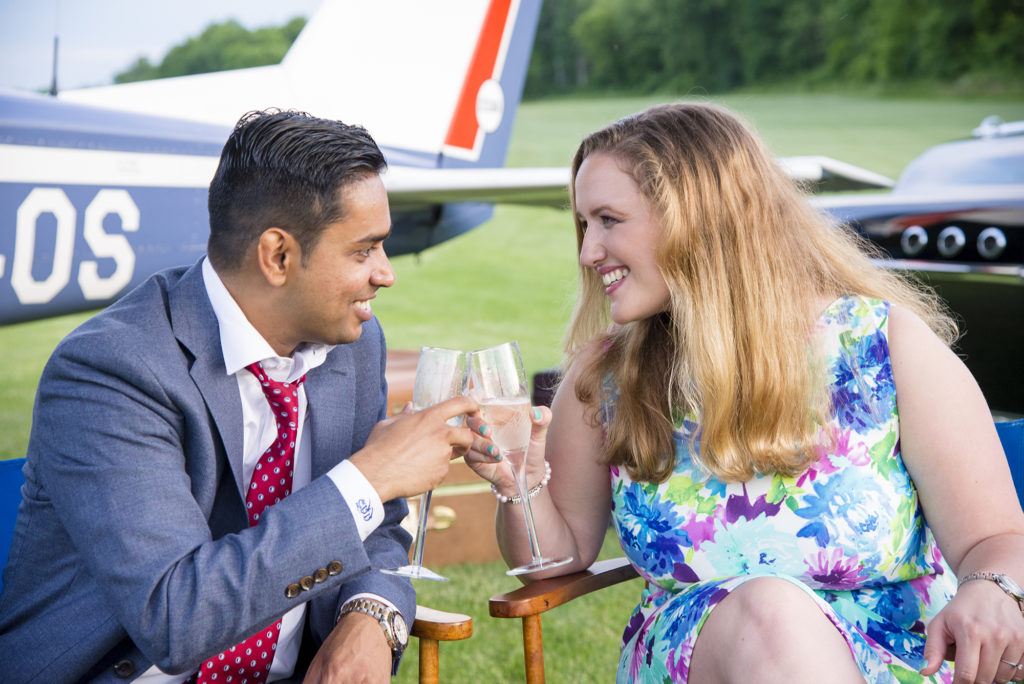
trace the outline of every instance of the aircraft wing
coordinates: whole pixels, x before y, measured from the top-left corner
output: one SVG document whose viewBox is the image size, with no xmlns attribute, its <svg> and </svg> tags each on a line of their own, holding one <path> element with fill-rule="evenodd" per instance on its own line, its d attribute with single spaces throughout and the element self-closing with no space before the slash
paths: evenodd
<svg viewBox="0 0 1024 684">
<path fill-rule="evenodd" d="M 420 169 L 403 165 L 390 168 L 384 179 L 392 208 L 403 209 L 442 203 L 477 202 L 493 204 L 515 204 L 567 209 L 569 205 L 568 190 L 570 171 L 568 167 L 443 169 Z M 889 178 L 853 165 L 823 156 L 779 157 L 779 162 L 790 177 L 808 184 L 815 192 L 824 193 L 851 190 L 890 188 L 895 183 Z"/>
<path fill-rule="evenodd" d="M 466 202 L 478 202 L 492 204 L 519 204 L 563 209 L 568 208 L 569 169 L 556 167 L 534 168 L 444 169 L 418 169 L 410 167 L 391 167 L 383 177 L 392 208 L 398 210 L 443 203 Z"/>
<path fill-rule="evenodd" d="M 890 189 L 896 184 L 893 180 L 880 174 L 829 157 L 812 155 L 783 157 L 777 160 L 788 174 L 795 179 L 808 183 L 816 193 L 825 193 L 854 190 L 875 189 Z"/>
</svg>

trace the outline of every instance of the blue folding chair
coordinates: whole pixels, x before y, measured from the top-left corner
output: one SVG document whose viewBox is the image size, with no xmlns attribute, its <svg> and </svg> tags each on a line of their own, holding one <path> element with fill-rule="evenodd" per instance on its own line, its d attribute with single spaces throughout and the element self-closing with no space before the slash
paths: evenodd
<svg viewBox="0 0 1024 684">
<path fill-rule="evenodd" d="M 2 569 L 6 564 L 12 539 L 14 527 L 19 505 L 21 501 L 21 488 L 24 483 L 22 468 L 25 462 L 25 458 L 18 458 L 9 460 L 0 461 L 0 589 L 2 589 Z"/>
<path fill-rule="evenodd" d="M 1019 499 L 1024 506 L 1024 418 L 1012 421 L 1001 421 L 996 423 L 996 428 L 1006 455 Z"/>
</svg>

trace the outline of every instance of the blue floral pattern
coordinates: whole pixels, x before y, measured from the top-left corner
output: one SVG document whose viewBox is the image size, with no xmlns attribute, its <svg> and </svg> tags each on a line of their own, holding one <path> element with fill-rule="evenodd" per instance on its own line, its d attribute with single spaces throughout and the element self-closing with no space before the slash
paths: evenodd
<svg viewBox="0 0 1024 684">
<path fill-rule="evenodd" d="M 951 682 L 952 674 L 948 663 L 934 677 L 921 677 L 925 626 L 952 597 L 956 583 L 927 525 L 899 450 L 899 422 L 887 340 L 888 303 L 852 295 L 833 302 L 818 320 L 815 341 L 823 346 L 827 368 L 831 368 L 834 444 L 816 447 L 816 461 L 799 476 L 764 475 L 742 483 L 726 483 L 706 476 L 690 458 L 690 435 L 697 429 L 690 421 L 679 421 L 676 433 L 676 468 L 666 483 L 634 482 L 622 468 L 610 468 L 614 522 L 622 548 L 647 583 L 625 629 L 617 681 L 687 682 L 690 656 L 700 628 L 716 604 L 747 579 L 759 576 L 779 577 L 795 584 L 808 594 L 843 635 L 867 683 Z M 609 390 L 602 411 L 605 420 L 614 412 L 616 396 Z"/>
</svg>

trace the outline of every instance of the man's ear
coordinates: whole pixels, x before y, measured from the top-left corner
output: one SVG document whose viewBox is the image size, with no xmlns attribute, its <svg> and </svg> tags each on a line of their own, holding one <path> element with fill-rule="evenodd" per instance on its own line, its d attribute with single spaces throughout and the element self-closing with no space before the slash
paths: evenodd
<svg viewBox="0 0 1024 684">
<path fill-rule="evenodd" d="M 279 287 L 285 284 L 290 273 L 299 265 L 301 257 L 301 248 L 293 236 L 286 230 L 276 227 L 267 228 L 260 236 L 257 245 L 257 263 L 264 277 L 271 286 Z"/>
</svg>

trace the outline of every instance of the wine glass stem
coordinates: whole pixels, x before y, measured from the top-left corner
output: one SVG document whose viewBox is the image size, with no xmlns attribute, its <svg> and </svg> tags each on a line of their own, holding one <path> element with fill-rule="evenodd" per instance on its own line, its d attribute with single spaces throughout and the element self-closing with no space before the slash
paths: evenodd
<svg viewBox="0 0 1024 684">
<path fill-rule="evenodd" d="M 528 497 L 528 487 L 526 482 L 525 473 L 520 474 L 515 474 L 516 485 L 520 495 L 522 509 L 528 537 L 531 549 L 531 553 L 534 560 L 540 560 L 541 554 L 537 537 L 530 501 Z"/>
<path fill-rule="evenodd" d="M 413 564 L 417 566 L 422 566 L 423 551 L 423 547 L 427 524 L 428 514 L 431 499 L 432 491 L 427 491 L 420 495 L 417 532 L 414 543 L 413 558 Z"/>
</svg>

